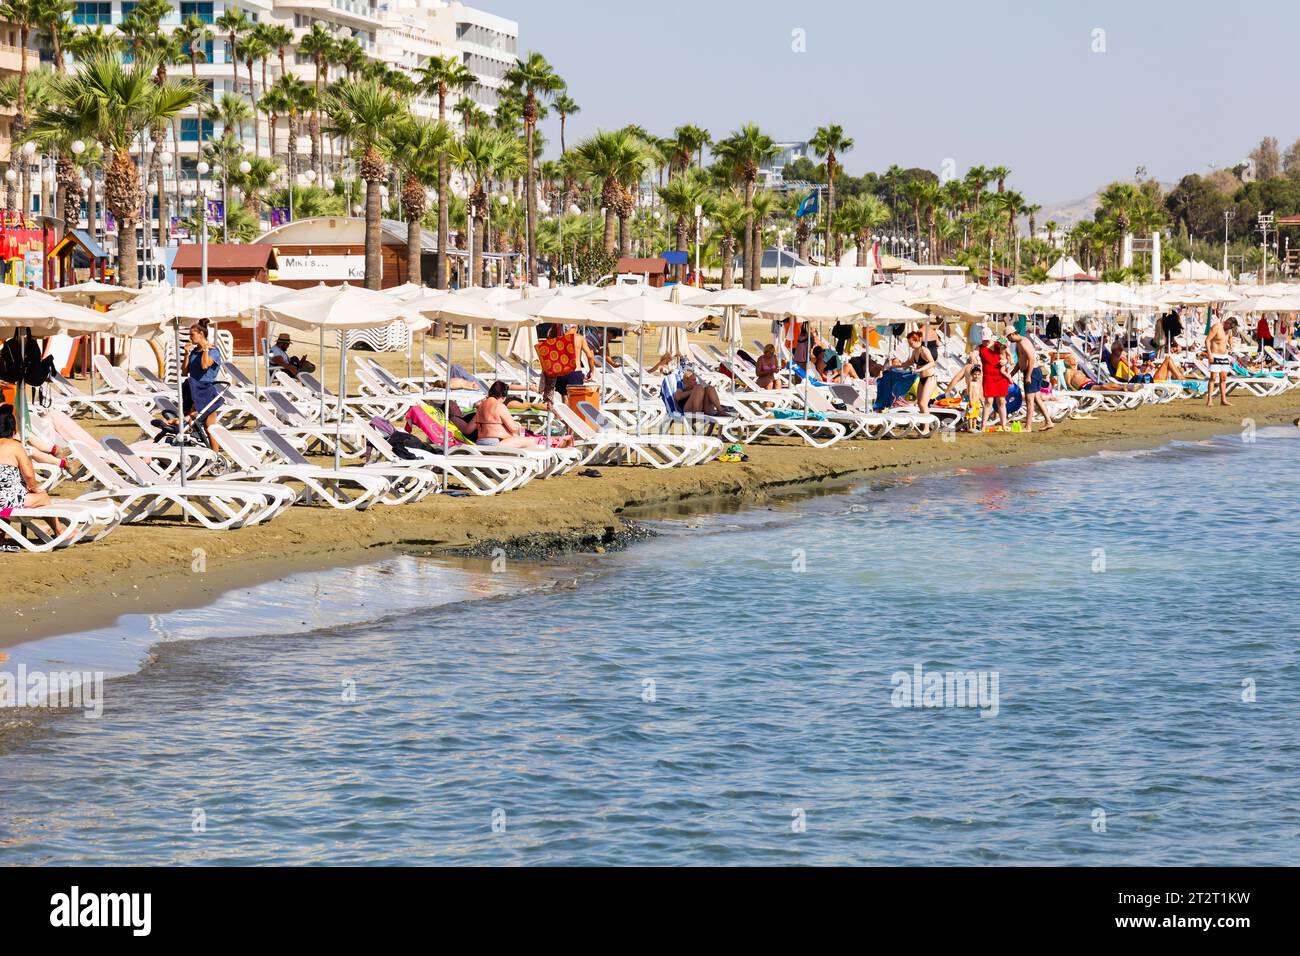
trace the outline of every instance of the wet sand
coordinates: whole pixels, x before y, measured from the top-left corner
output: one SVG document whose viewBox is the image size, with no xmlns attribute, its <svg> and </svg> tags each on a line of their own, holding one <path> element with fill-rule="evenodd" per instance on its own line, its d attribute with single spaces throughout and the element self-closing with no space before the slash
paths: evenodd
<svg viewBox="0 0 1300 956">
<path fill-rule="evenodd" d="M 220 534 L 178 525 L 123 525 L 102 541 L 46 555 L 6 554 L 3 560 L 9 585 L 0 596 L 0 646 L 109 625 L 125 614 L 156 612 L 201 605 L 230 589 L 272 581 L 298 572 L 377 560 L 401 552 L 431 555 L 489 543 L 508 543 L 537 551 L 592 550 L 612 543 L 629 516 L 652 516 L 689 503 L 696 507 L 759 503 L 770 497 L 870 477 L 1012 465 L 1240 433 L 1249 419 L 1258 427 L 1292 423 L 1300 413 L 1300 395 L 1268 399 L 1233 397 L 1233 408 L 1208 407 L 1192 400 L 1066 422 L 1050 433 L 956 436 L 955 440 L 852 441 L 819 451 L 787 439 L 748 447 L 749 463 L 719 463 L 669 471 L 640 467 L 598 467 L 600 478 L 573 475 L 533 482 L 518 491 L 492 498 L 436 496 L 416 504 L 349 514 L 298 506 L 267 525 Z M 118 429 L 132 439 L 134 430 Z"/>
</svg>

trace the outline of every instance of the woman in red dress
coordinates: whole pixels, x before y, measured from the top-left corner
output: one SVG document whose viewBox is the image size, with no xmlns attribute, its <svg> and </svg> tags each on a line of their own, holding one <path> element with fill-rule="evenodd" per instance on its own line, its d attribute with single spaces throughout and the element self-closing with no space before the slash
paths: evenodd
<svg viewBox="0 0 1300 956">
<path fill-rule="evenodd" d="M 984 401 L 981 411 L 980 432 L 984 431 L 989 415 L 991 403 L 996 405 L 1000 423 L 1003 430 L 1008 429 L 1007 402 L 1011 381 L 1004 368 L 1006 349 L 1002 342 L 993 340 L 992 344 L 985 342 L 979 346 L 979 355 L 982 367 L 984 381 L 983 386 Z"/>
</svg>

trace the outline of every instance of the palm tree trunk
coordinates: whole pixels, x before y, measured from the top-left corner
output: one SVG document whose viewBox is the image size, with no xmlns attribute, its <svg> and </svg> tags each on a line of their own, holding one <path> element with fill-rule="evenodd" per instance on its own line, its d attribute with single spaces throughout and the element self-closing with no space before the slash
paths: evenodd
<svg viewBox="0 0 1300 956">
<path fill-rule="evenodd" d="M 481 278 L 484 245 L 484 225 L 482 217 L 474 213 L 473 218 L 473 239 L 470 252 L 471 256 L 470 271 L 471 280 L 475 286 L 482 285 Z"/>
<path fill-rule="evenodd" d="M 721 285 L 724 290 L 732 288 L 734 284 L 734 238 L 729 236 L 721 242 L 722 262 Z"/>
<path fill-rule="evenodd" d="M 532 282 L 536 272 L 537 250 L 536 221 L 537 216 L 534 157 L 534 124 L 528 123 L 526 131 L 526 161 L 527 165 L 525 179 L 525 221 L 527 233 L 526 265 L 525 282 Z"/>
<path fill-rule="evenodd" d="M 365 249 L 365 285 L 367 289 L 376 290 L 381 289 L 381 198 L 380 193 L 381 179 L 366 180 Z"/>
<path fill-rule="evenodd" d="M 422 284 L 421 256 L 422 252 L 421 246 L 422 234 L 421 224 L 418 217 L 412 217 L 407 220 L 407 282 L 418 285 Z"/>
<path fill-rule="evenodd" d="M 247 61 L 247 69 L 249 78 L 250 92 L 250 98 L 252 105 L 252 121 L 254 136 L 254 155 L 260 155 L 260 124 L 258 115 L 257 98 L 254 85 L 253 60 Z"/>
<path fill-rule="evenodd" d="M 607 253 L 613 253 L 616 247 L 618 220 L 615 210 L 607 207 L 605 215 L 604 232 L 603 242 L 604 248 Z"/>
</svg>

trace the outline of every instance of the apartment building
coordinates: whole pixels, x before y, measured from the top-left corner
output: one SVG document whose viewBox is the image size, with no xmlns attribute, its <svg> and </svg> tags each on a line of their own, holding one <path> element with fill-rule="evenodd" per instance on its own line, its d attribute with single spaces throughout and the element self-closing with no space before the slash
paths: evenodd
<svg viewBox="0 0 1300 956">
<path fill-rule="evenodd" d="M 0 80 L 19 73 L 25 57 L 28 71 L 35 70 L 39 65 L 39 57 L 34 49 L 22 49 L 20 33 L 15 25 L 0 20 Z M 11 126 L 15 113 L 13 106 L 0 107 L 0 175 L 9 168 L 11 137 Z"/>
</svg>

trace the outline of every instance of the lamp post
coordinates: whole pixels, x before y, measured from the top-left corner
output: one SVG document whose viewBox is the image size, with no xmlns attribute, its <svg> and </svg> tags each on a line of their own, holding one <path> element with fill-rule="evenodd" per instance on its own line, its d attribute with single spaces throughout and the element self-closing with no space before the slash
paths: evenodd
<svg viewBox="0 0 1300 956">
<path fill-rule="evenodd" d="M 1224 211 L 1223 215 L 1224 219 L 1224 241 L 1223 268 L 1226 275 L 1229 269 L 1228 256 L 1229 230 L 1229 224 L 1235 216 L 1235 209 L 1229 209 Z"/>
<path fill-rule="evenodd" d="M 208 173 L 210 169 L 209 164 L 202 160 L 197 163 L 195 169 L 196 177 L 196 208 L 199 212 L 200 222 L 201 248 L 201 285 L 205 287 L 208 283 L 208 239 L 206 195 L 203 188 L 202 177 Z"/>
<path fill-rule="evenodd" d="M 1261 285 L 1267 285 L 1268 236 L 1274 222 L 1274 215 L 1261 213 L 1257 216 L 1257 228 L 1262 234 L 1261 246 L 1262 256 L 1262 264 Z"/>
<path fill-rule="evenodd" d="M 701 288 L 701 241 L 703 208 L 701 204 L 696 204 L 694 208 L 695 220 L 695 284 L 697 288 Z"/>
</svg>

